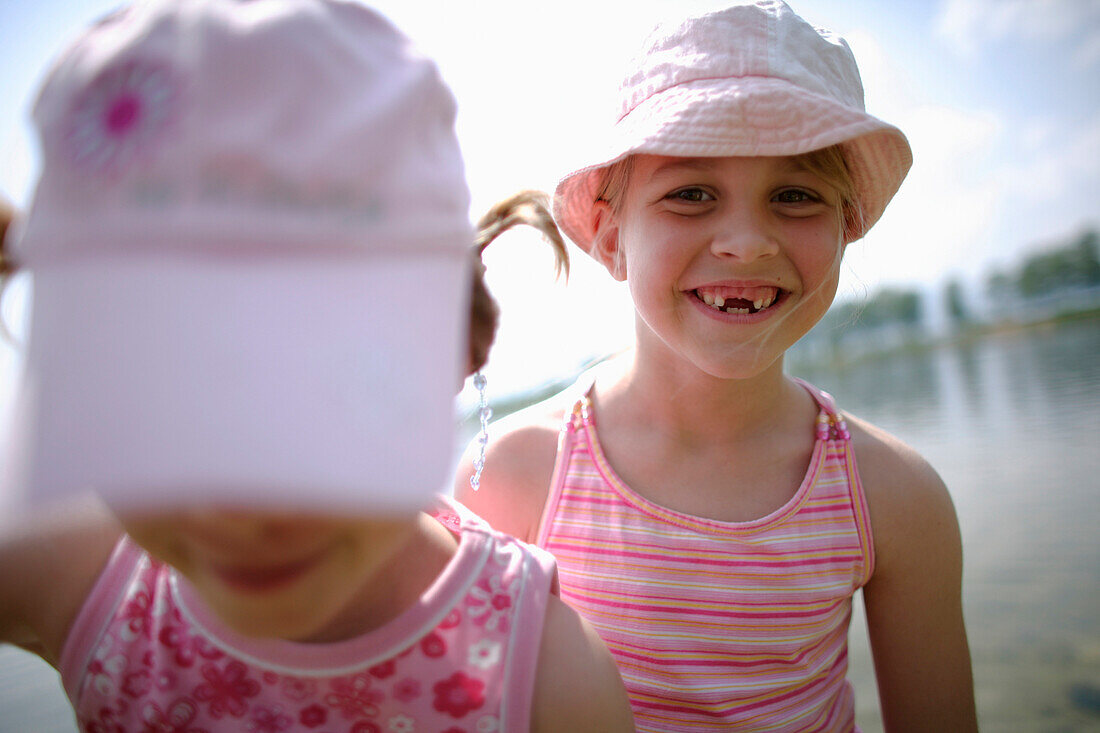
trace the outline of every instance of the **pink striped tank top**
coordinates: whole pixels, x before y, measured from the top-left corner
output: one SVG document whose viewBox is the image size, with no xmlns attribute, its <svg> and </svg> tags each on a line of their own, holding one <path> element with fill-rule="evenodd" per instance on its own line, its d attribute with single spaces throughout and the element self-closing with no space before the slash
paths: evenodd
<svg viewBox="0 0 1100 733">
<path fill-rule="evenodd" d="M 794 496 L 783 507 L 753 522 L 729 523 L 683 514 L 652 503 L 631 490 L 611 469 L 598 441 L 593 404 L 586 394 L 577 404 L 563 428 L 552 487 L 539 531 L 538 544 L 552 552 L 558 561 L 562 596 L 596 628 L 616 659 L 626 685 L 639 731 L 749 730 L 754 731 L 854 731 L 854 693 L 847 679 L 847 637 L 853 593 L 869 580 L 874 562 L 868 514 L 846 428 L 828 395 L 804 384 L 820 406 L 815 446 L 806 476 Z"/>
</svg>

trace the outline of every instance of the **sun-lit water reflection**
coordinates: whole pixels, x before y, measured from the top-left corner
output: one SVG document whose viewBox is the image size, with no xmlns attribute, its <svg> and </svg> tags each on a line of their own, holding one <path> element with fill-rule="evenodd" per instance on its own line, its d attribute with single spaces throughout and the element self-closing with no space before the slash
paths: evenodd
<svg viewBox="0 0 1100 733">
<path fill-rule="evenodd" d="M 1100 474 L 1100 320 L 1094 319 L 981 338 L 962 345 L 865 362 L 842 372 L 812 372 L 805 375 L 834 394 L 843 407 L 906 439 L 936 467 L 954 496 L 963 534 L 965 561 L 964 600 L 973 658 L 980 719 L 984 731 L 1096 730 L 1100 722 Z M 853 634 L 853 674 L 859 688 L 862 727 L 867 731 L 880 730 L 864 630 L 857 627 Z"/>
</svg>

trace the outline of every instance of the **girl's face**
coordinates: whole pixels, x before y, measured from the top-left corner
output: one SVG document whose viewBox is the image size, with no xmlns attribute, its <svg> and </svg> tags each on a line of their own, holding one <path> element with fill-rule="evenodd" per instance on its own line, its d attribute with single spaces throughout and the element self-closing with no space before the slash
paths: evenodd
<svg viewBox="0 0 1100 733">
<path fill-rule="evenodd" d="M 415 519 L 371 520 L 223 510 L 191 510 L 149 518 L 123 517 L 123 525 L 130 536 L 153 556 L 168 563 L 185 577 L 215 613 L 234 630 L 246 635 L 299 641 L 331 641 L 355 635 L 360 630 L 348 626 L 348 614 L 360 601 L 373 576 L 414 533 Z"/>
<path fill-rule="evenodd" d="M 627 280 L 636 308 L 639 354 L 686 359 L 704 372 L 720 378 L 749 378 L 778 363 L 783 353 L 823 316 L 835 294 L 843 248 L 837 192 L 790 157 L 712 158 L 680 158 L 638 155 L 619 210 L 604 209 L 595 249 L 616 278 Z"/>
</svg>

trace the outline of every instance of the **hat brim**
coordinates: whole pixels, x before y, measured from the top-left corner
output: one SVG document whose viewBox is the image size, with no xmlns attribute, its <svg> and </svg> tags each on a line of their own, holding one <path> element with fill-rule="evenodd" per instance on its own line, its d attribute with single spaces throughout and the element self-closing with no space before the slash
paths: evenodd
<svg viewBox="0 0 1100 733">
<path fill-rule="evenodd" d="M 554 217 L 567 236 L 587 252 L 594 238 L 592 210 L 605 168 L 634 154 L 647 154 L 686 157 L 740 157 L 796 155 L 840 144 L 854 184 L 862 221 L 850 231 L 849 240 L 859 238 L 876 222 L 902 182 L 912 163 L 912 153 L 904 134 L 895 127 L 859 110 L 776 78 L 752 77 L 735 79 L 705 79 L 682 84 L 651 95 L 618 121 L 596 164 L 576 170 L 559 181 L 554 198 Z"/>
<path fill-rule="evenodd" d="M 36 269 L 24 389 L 17 407 L 9 481 L 16 491 L 41 504 L 93 489 L 116 509 L 144 511 L 195 503 L 334 511 L 406 512 L 421 507 L 449 482 L 454 454 L 454 398 L 464 373 L 467 310 L 452 305 L 468 302 L 469 258 L 460 251 L 327 258 L 216 262 L 192 259 L 137 258 Z"/>
</svg>

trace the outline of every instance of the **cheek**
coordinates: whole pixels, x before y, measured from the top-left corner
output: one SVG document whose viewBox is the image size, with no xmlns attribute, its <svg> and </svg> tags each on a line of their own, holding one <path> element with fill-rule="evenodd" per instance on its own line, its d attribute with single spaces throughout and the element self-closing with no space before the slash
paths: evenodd
<svg viewBox="0 0 1100 733">
<path fill-rule="evenodd" d="M 844 245 L 840 242 L 838 238 L 820 235 L 810 246 L 799 248 L 793 255 L 794 263 L 804 281 L 805 285 L 809 286 L 826 285 L 832 282 L 834 289 L 839 276 L 844 249 Z"/>
</svg>

